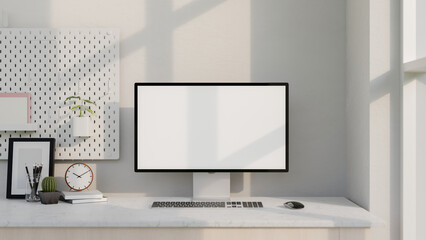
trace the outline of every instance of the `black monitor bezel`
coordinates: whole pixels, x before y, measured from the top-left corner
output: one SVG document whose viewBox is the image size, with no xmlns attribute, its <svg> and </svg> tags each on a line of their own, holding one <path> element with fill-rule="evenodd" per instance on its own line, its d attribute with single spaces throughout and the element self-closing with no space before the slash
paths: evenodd
<svg viewBox="0 0 426 240">
<path fill-rule="evenodd" d="M 289 84 L 286 82 L 281 82 L 249 83 L 232 83 L 228 82 L 224 83 L 223 82 L 211 83 L 178 82 L 168 83 L 161 82 L 155 83 L 154 82 L 144 83 L 138 82 L 134 84 L 134 119 L 135 123 L 134 138 L 134 171 L 137 172 L 288 172 L 289 170 Z M 138 157 L 138 145 L 137 139 L 138 121 L 137 108 L 138 110 L 137 98 L 137 92 L 138 86 L 285 86 L 286 92 L 286 127 L 285 125 L 286 133 L 286 169 L 138 169 L 137 157 Z"/>
</svg>

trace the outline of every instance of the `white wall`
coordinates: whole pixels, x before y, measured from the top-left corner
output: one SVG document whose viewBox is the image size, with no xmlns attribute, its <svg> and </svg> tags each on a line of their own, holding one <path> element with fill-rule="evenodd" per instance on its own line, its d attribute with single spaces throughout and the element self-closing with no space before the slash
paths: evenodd
<svg viewBox="0 0 426 240">
<path fill-rule="evenodd" d="M 400 239 L 400 172 L 401 136 L 400 132 L 401 116 L 401 76 L 400 3 L 396 0 L 348 0 L 347 7 L 348 25 L 347 29 L 348 39 L 347 51 L 348 55 L 347 88 L 348 118 L 348 170 L 347 184 L 348 188 L 348 197 L 384 220 L 387 225 L 383 228 L 375 228 L 371 233 L 373 239 Z"/>
<path fill-rule="evenodd" d="M 347 107 L 346 111 L 347 119 L 347 197 L 358 204 L 366 208 L 369 207 L 370 188 L 369 183 L 370 177 L 369 173 L 370 169 L 369 158 L 369 104 L 370 100 L 369 91 L 369 29 L 368 25 L 369 21 L 369 0 L 347 0 L 347 96 L 346 101 Z"/>
<path fill-rule="evenodd" d="M 425 161 L 426 151 L 425 147 L 426 141 L 425 128 L 426 114 L 424 103 L 426 100 L 426 73 L 412 73 L 406 72 L 404 75 L 404 91 L 403 102 L 404 106 L 403 139 L 403 208 L 403 235 L 404 239 L 426 239 L 426 228 L 424 228 L 426 221 L 426 207 L 424 203 L 426 200 L 426 191 L 424 187 L 424 183 L 426 179 L 424 172 L 426 165 Z M 426 57 L 426 20 L 425 16 L 426 4 L 426 0 L 405 0 L 403 3 L 403 24 L 404 30 L 403 39 L 404 43 L 403 54 L 404 56 L 403 61 L 404 63 Z"/>
<path fill-rule="evenodd" d="M 426 166 L 425 158 L 426 154 L 426 148 L 424 147 L 426 143 L 426 127 L 424 123 L 426 122 L 426 112 L 424 106 L 426 99 L 426 74 L 420 74 L 411 82 L 415 82 L 416 86 L 416 92 L 414 96 L 416 100 L 415 108 L 416 110 L 416 122 L 415 126 L 417 130 L 415 136 L 416 141 L 415 144 L 416 149 L 415 168 L 416 173 L 412 175 L 416 178 L 414 183 L 408 181 L 404 184 L 413 184 L 416 191 L 414 202 L 414 206 L 404 205 L 409 212 L 411 208 L 416 213 L 408 216 L 411 218 L 415 218 L 413 223 L 415 224 L 416 238 L 418 240 L 426 238 L 426 231 L 425 227 L 426 219 L 425 215 L 426 211 L 425 200 L 426 202 L 426 191 L 424 185 L 426 181 L 426 176 L 425 172 Z"/>
<path fill-rule="evenodd" d="M 165 0 L 161 1 L 149 0 L 53 0 L 0 0 L 0 8 L 7 10 L 9 17 L 9 27 L 116 27 L 121 29 L 120 102 L 120 122 L 121 156 L 119 161 L 97 161 L 97 187 L 104 192 L 140 192 L 153 196 L 189 196 L 192 192 L 192 178 L 190 173 L 133 173 L 133 83 L 137 81 L 288 81 L 290 85 L 290 173 L 231 174 L 233 195 L 300 196 L 345 196 L 346 180 L 345 85 L 346 47 L 345 20 L 345 0 L 299 0 L 281 1 L 267 0 L 263 1 L 231 0 Z M 1 161 L 0 169 L 0 190 L 4 192 L 6 161 Z"/>
</svg>

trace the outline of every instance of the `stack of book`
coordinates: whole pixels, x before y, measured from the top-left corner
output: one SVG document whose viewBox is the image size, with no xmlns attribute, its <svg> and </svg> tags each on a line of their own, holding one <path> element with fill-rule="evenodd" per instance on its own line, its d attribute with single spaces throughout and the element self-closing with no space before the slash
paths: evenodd
<svg viewBox="0 0 426 240">
<path fill-rule="evenodd" d="M 97 190 L 92 190 L 90 191 L 62 191 L 61 194 L 61 200 L 72 204 L 89 203 L 107 202 L 107 198 L 103 196 L 103 193 Z"/>
</svg>

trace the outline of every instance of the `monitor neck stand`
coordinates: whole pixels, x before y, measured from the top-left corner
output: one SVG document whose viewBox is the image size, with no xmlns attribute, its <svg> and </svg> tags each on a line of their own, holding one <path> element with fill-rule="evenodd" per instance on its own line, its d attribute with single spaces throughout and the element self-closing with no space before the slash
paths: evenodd
<svg viewBox="0 0 426 240">
<path fill-rule="evenodd" d="M 193 172 L 193 201 L 226 201 L 230 200 L 230 172 L 217 172 L 211 173 L 203 172 L 197 173 Z"/>
</svg>

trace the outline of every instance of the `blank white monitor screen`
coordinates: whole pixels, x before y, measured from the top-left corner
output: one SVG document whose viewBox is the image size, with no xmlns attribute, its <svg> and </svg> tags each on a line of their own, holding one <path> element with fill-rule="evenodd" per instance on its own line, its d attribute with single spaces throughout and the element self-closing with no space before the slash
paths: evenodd
<svg viewBox="0 0 426 240">
<path fill-rule="evenodd" d="M 168 83 L 135 83 L 135 171 L 288 171 L 288 83 L 283 83 L 222 83 L 207 84 L 199 83 Z"/>
</svg>

